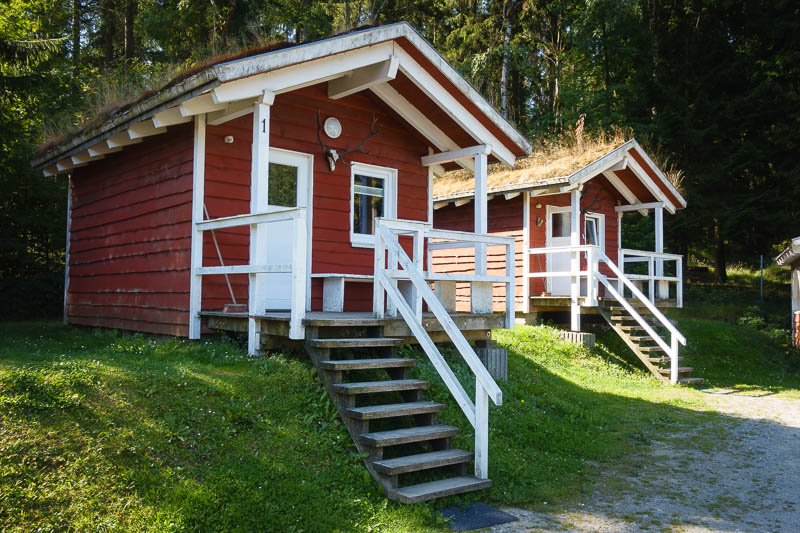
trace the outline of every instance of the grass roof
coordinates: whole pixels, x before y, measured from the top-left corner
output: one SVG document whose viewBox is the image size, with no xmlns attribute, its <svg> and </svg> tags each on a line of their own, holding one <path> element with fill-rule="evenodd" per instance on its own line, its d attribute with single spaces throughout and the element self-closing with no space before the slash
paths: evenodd
<svg viewBox="0 0 800 533">
<path fill-rule="evenodd" d="M 512 170 L 501 163 L 490 164 L 488 170 L 488 190 L 498 192 L 510 190 L 549 186 L 568 181 L 570 175 L 622 145 L 627 141 L 622 131 L 617 130 L 610 134 L 600 134 L 579 144 L 573 139 L 545 145 L 534 151 L 528 157 L 517 159 Z M 445 173 L 445 175 L 434 180 L 434 198 L 445 199 L 474 195 L 474 178 L 472 172 L 462 169 Z"/>
<path fill-rule="evenodd" d="M 46 135 L 46 140 L 36 148 L 36 157 L 41 157 L 54 148 L 66 143 L 71 138 L 99 127 L 110 119 L 125 112 L 155 95 L 178 84 L 187 79 L 215 65 L 293 47 L 323 39 L 369 29 L 372 25 L 365 25 L 347 31 L 301 42 L 275 41 L 246 46 L 237 50 L 216 54 L 193 63 L 176 66 L 165 65 L 162 73 L 150 82 L 150 86 L 143 90 L 129 78 L 113 78 L 103 80 L 103 87 L 96 91 L 96 99 L 87 101 L 83 120 L 77 124 L 52 124 L 47 127 L 52 133 Z"/>
</svg>

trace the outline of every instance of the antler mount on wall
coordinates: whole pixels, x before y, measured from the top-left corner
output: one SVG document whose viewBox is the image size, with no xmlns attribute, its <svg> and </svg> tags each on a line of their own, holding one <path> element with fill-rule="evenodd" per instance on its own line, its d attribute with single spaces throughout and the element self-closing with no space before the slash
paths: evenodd
<svg viewBox="0 0 800 533">
<path fill-rule="evenodd" d="M 322 148 L 331 172 L 335 171 L 336 162 L 340 161 L 347 166 L 351 166 L 353 162 L 349 162 L 345 159 L 348 154 L 359 152 L 358 153 L 368 154 L 363 149 L 364 144 L 373 136 L 380 132 L 379 118 L 373 114 L 372 120 L 368 134 L 357 146 L 351 149 L 345 150 L 340 153 L 335 149 L 326 147 L 322 137 L 323 133 L 333 138 L 335 138 L 327 132 L 323 125 L 321 118 L 321 113 L 319 109 L 317 119 L 318 124 L 317 133 L 318 140 Z M 325 121 L 327 126 L 333 117 L 330 117 Z M 341 133 L 341 125 L 338 132 Z"/>
</svg>

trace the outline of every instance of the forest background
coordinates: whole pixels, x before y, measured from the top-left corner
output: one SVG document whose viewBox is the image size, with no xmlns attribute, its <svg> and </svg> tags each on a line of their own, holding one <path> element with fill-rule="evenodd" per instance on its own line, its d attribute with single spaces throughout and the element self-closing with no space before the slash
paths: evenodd
<svg viewBox="0 0 800 533">
<path fill-rule="evenodd" d="M 588 136 L 624 127 L 683 175 L 681 187 L 690 207 L 666 221 L 666 249 L 689 256 L 690 263 L 712 265 L 717 281 L 724 282 L 727 264 L 756 265 L 763 254 L 769 262 L 787 240 L 800 234 L 800 181 L 798 155 L 800 133 L 800 4 L 794 0 L 423 0 L 419 1 L 369 0 L 0 0 L 0 293 L 3 299 L 0 320 L 57 315 L 62 306 L 66 195 L 65 176 L 46 177 L 30 168 L 35 150 L 45 139 L 77 130 L 99 112 L 119 104 L 214 55 L 273 41 L 303 42 L 359 27 L 405 20 L 411 23 L 488 99 L 540 147 L 569 140 L 582 114 Z M 625 239 L 645 238 L 648 220 L 639 216 Z"/>
</svg>

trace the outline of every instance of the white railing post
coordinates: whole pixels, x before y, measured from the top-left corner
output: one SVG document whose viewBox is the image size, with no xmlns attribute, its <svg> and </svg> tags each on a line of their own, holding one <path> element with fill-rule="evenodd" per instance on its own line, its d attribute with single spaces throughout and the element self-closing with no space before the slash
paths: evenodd
<svg viewBox="0 0 800 533">
<path fill-rule="evenodd" d="M 596 275 L 599 271 L 597 248 L 592 246 L 587 249 L 587 299 L 590 306 L 598 306 L 598 281 Z"/>
<path fill-rule="evenodd" d="M 649 256 L 647 261 L 648 265 L 648 296 L 651 303 L 655 303 L 655 293 L 654 286 L 655 288 L 654 279 L 654 258 L 651 256 Z"/>
<path fill-rule="evenodd" d="M 506 274 L 510 279 L 506 285 L 506 318 L 505 323 L 506 329 L 511 329 L 514 327 L 516 308 L 516 280 L 515 251 L 515 244 L 508 244 L 506 247 Z M 526 293 L 523 289 L 523 295 Z"/>
<path fill-rule="evenodd" d="M 625 274 L 625 251 L 620 248 L 618 255 L 619 267 L 622 273 Z M 621 278 L 617 280 L 617 289 L 620 295 L 624 295 L 624 284 Z"/>
<path fill-rule="evenodd" d="M 420 275 L 423 275 L 424 257 L 424 244 L 425 240 L 424 229 L 421 227 L 413 233 L 413 247 L 414 263 Z M 423 304 L 421 296 L 415 286 L 412 283 L 411 290 L 413 308 L 418 320 L 422 321 L 422 312 Z"/>
<path fill-rule="evenodd" d="M 671 383 L 674 384 L 678 382 L 679 376 L 679 360 L 678 355 L 679 351 L 678 344 L 678 340 L 675 334 L 673 333 L 671 334 L 670 357 Z"/>
<path fill-rule="evenodd" d="M 385 291 L 380 280 L 380 275 L 384 272 L 386 264 L 385 244 L 380 230 L 383 224 L 379 219 L 376 224 L 374 256 L 373 283 L 373 312 L 376 318 L 381 319 L 385 317 L 384 304 Z"/>
<path fill-rule="evenodd" d="M 305 315 L 306 301 L 306 265 L 307 239 L 306 212 L 304 209 L 301 215 L 293 220 L 293 234 L 292 283 L 289 339 L 303 339 L 305 335 L 302 321 Z"/>
<path fill-rule="evenodd" d="M 681 255 L 676 260 L 676 277 L 679 279 L 676 283 L 676 304 L 678 308 L 683 308 L 683 275 L 682 264 L 683 260 Z"/>
<path fill-rule="evenodd" d="M 475 433 L 475 455 L 474 459 L 475 473 L 475 477 L 479 479 L 488 479 L 488 421 L 489 399 L 488 394 L 480 382 L 476 379 L 475 414 L 475 421 L 474 425 Z"/>
<path fill-rule="evenodd" d="M 570 292 L 571 308 L 571 331 L 580 331 L 580 304 L 579 300 L 580 290 L 579 276 L 580 266 L 580 252 L 574 249 L 571 253 L 571 288 Z M 570 244 L 573 248 L 577 248 L 580 244 L 580 204 L 581 192 L 577 189 L 571 191 L 570 217 L 571 225 Z"/>
<path fill-rule="evenodd" d="M 398 254 L 390 248 L 387 254 L 388 262 L 386 266 L 387 270 L 396 270 L 398 262 Z M 395 302 L 391 299 L 387 299 L 386 304 L 386 315 L 392 317 L 397 316 L 397 308 Z M 398 285 L 397 279 L 391 278 L 389 282 L 395 289 Z M 392 239 L 396 236 L 392 233 Z"/>
<path fill-rule="evenodd" d="M 660 254 L 664 252 L 664 246 L 663 235 L 664 231 L 663 216 L 664 207 L 657 207 L 655 210 L 655 252 Z M 665 281 L 659 280 L 657 284 L 657 297 L 661 299 L 665 299 L 669 297 L 668 283 Z M 664 258 L 657 258 L 656 261 L 655 275 L 659 277 L 664 277 Z"/>
<path fill-rule="evenodd" d="M 202 276 L 195 273 L 195 269 L 202 267 L 203 261 L 203 232 L 197 228 L 197 223 L 203 220 L 204 214 L 205 159 L 206 145 L 206 114 L 200 114 L 195 117 L 193 169 L 192 208 L 191 257 L 190 291 L 189 339 L 200 339 L 201 331 L 201 320 L 200 315 L 202 299 Z"/>
</svg>

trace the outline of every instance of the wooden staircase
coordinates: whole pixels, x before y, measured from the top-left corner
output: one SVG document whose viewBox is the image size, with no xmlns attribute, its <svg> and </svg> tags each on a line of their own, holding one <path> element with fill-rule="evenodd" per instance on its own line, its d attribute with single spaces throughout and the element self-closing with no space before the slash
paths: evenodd
<svg viewBox="0 0 800 533">
<path fill-rule="evenodd" d="M 652 373 L 660 380 L 670 384 L 671 360 L 669 356 L 656 342 L 624 307 L 616 305 L 600 304 L 599 309 L 601 314 L 607 322 Z M 666 334 L 662 329 L 656 319 L 644 305 L 634 305 L 636 310 L 648 324 L 662 336 Z M 694 384 L 702 382 L 704 378 L 692 377 L 693 367 L 679 366 L 678 371 L 678 383 L 689 384 Z M 683 358 L 678 357 L 679 364 Z"/>
<path fill-rule="evenodd" d="M 414 359 L 397 357 L 397 348 L 404 340 L 383 337 L 380 320 L 364 320 L 358 323 L 348 322 L 346 327 L 337 326 L 335 321 L 306 326 L 305 347 L 359 452 L 366 455 L 364 462 L 369 472 L 384 488 L 388 498 L 406 503 L 414 503 L 491 487 L 491 481 L 467 475 L 467 465 L 475 459 L 473 452 L 451 448 L 451 438 L 460 432 L 458 428 L 437 423 L 437 414 L 444 408 L 443 404 L 424 400 L 424 391 L 430 387 L 430 381 L 409 379 L 409 369 L 417 363 Z"/>
</svg>

